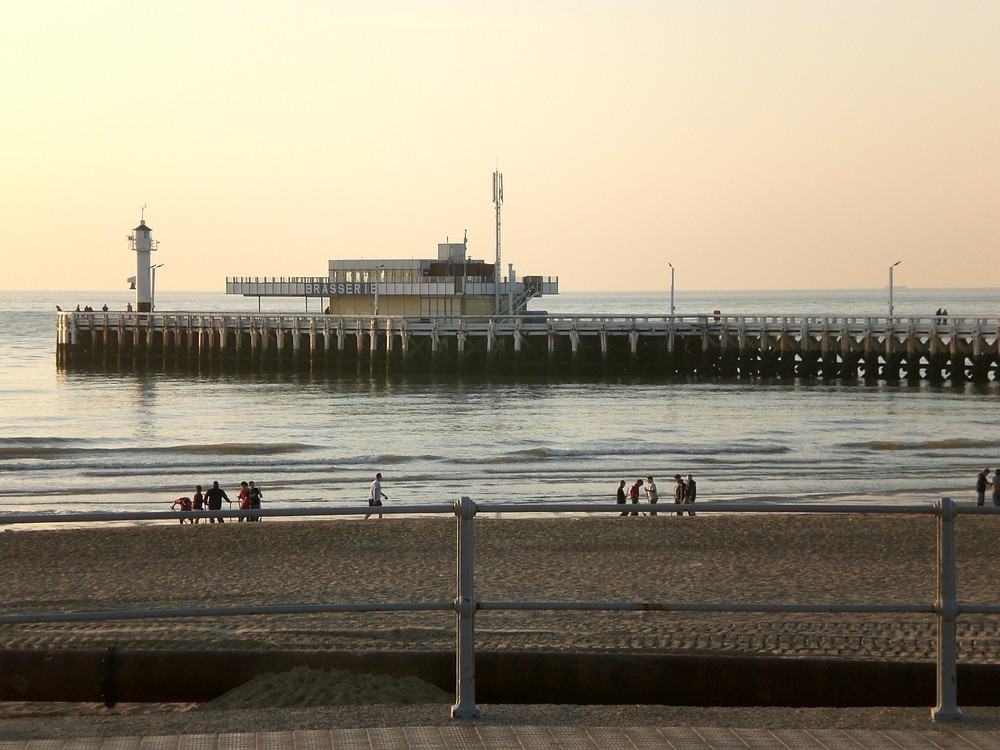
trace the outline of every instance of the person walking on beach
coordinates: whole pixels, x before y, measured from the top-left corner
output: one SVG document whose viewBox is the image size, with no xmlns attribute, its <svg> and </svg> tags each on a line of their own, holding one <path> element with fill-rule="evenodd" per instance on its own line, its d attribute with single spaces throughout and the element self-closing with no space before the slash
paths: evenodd
<svg viewBox="0 0 1000 750">
<path fill-rule="evenodd" d="M 632 504 L 637 506 L 639 502 L 639 493 L 644 481 L 640 478 L 630 487 L 630 499 Z M 633 516 L 638 516 L 639 514 L 637 510 L 633 510 L 631 514 Z"/>
<path fill-rule="evenodd" d="M 191 499 L 187 495 L 176 499 L 171 506 L 172 511 L 179 507 L 181 512 L 190 512 L 192 508 Z M 187 519 L 182 515 L 180 522 L 183 526 L 186 520 L 193 524 L 195 519 L 187 518 Z"/>
<path fill-rule="evenodd" d="M 369 507 L 382 507 L 382 499 L 389 499 L 382 490 L 381 485 L 382 476 L 380 472 L 375 475 L 376 476 L 370 487 Z M 366 520 L 374 513 L 371 511 L 363 517 Z M 379 512 L 377 517 L 381 520 L 383 515 Z"/>
<path fill-rule="evenodd" d="M 976 481 L 977 507 L 983 507 L 985 503 L 985 495 L 987 487 L 990 485 L 989 478 L 989 468 L 984 468 L 977 477 Z"/>
<path fill-rule="evenodd" d="M 688 473 L 684 488 L 684 504 L 694 504 L 697 496 L 697 485 L 692 475 Z M 692 509 L 688 511 L 689 516 L 694 516 L 696 514 Z"/>
<path fill-rule="evenodd" d="M 250 508 L 253 510 L 259 510 L 261 507 L 261 502 L 263 494 L 259 487 L 256 487 L 254 481 L 250 481 L 248 491 L 250 502 Z M 262 520 L 260 516 L 251 516 L 249 520 L 258 522 Z"/>
<path fill-rule="evenodd" d="M 658 501 L 658 491 L 656 485 L 652 476 L 647 476 L 646 481 L 645 489 L 647 500 L 651 506 L 655 506 Z M 651 517 L 656 515 L 655 510 L 651 509 L 650 513 Z"/>
<path fill-rule="evenodd" d="M 207 502 L 208 510 L 222 510 L 221 504 L 223 499 L 231 503 L 231 502 L 224 490 L 219 485 L 219 481 L 213 481 L 213 485 L 205 494 L 205 498 Z M 224 518 L 217 518 L 213 517 L 209 520 L 213 523 L 217 521 L 224 524 Z"/>
<path fill-rule="evenodd" d="M 237 499 L 239 510 L 250 510 L 250 504 L 249 487 L 247 481 L 241 481 L 241 488 Z M 249 517 L 241 513 L 238 517 L 238 521 L 250 520 Z"/>
<path fill-rule="evenodd" d="M 202 486 L 197 484 L 192 499 L 192 511 L 199 512 L 204 509 L 204 497 L 202 493 Z M 197 524 L 201 520 L 198 518 L 194 518 L 193 523 Z"/>
<path fill-rule="evenodd" d="M 680 474 L 675 474 L 674 477 L 675 481 L 674 492 L 674 501 L 677 506 L 681 506 L 683 505 L 685 497 L 684 492 L 686 491 Z M 683 511 L 678 507 L 677 513 L 678 517 L 683 515 Z"/>
<path fill-rule="evenodd" d="M 626 493 L 625 495 L 626 480 L 622 479 L 619 484 L 616 495 L 616 503 L 622 505 L 626 504 Z M 620 516 L 627 516 L 629 511 L 623 510 L 620 514 Z"/>
</svg>

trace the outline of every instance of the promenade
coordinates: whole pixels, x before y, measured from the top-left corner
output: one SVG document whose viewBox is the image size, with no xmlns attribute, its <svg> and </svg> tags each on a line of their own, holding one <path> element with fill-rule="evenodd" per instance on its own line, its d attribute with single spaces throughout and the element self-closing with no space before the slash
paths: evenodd
<svg viewBox="0 0 1000 750">
<path fill-rule="evenodd" d="M 397 727 L 373 729 L 354 729 L 232 733 L 199 735 L 137 736 L 40 740 L 0 741 L 0 750 L 361 750 L 428 750 L 461 748 L 467 750 L 521 750 L 527 748 L 563 748 L 567 750 L 610 748 L 672 748 L 690 750 L 719 750 L 731 748 L 743 750 L 783 750 L 849 748 L 856 750 L 923 748 L 942 750 L 983 750 L 1000 746 L 1000 733 L 994 730 L 847 730 L 698 728 L 694 727 L 626 727 L 616 728 L 527 726 L 521 727 L 457 727 Z"/>
<path fill-rule="evenodd" d="M 521 750 L 527 748 L 629 748 L 782 750 L 848 748 L 855 750 L 892 748 L 985 750 L 1000 747 L 1000 708 L 972 708 L 960 723 L 932 724 L 925 709 L 875 708 L 811 709 L 751 708 L 739 709 L 633 706 L 486 706 L 483 719 L 463 722 L 442 718 L 440 707 L 425 704 L 406 706 L 381 705 L 257 711 L 192 711 L 155 716 L 121 714 L 74 718 L 51 716 L 7 720 L 0 715 L 0 750 L 332 750 L 340 748 L 379 750 L 454 748 L 492 750 Z"/>
</svg>

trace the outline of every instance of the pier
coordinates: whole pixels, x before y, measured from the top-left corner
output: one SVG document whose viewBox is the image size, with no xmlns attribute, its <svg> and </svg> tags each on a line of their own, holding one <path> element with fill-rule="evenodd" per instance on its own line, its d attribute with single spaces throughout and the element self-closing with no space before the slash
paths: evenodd
<svg viewBox="0 0 1000 750">
<path fill-rule="evenodd" d="M 383 367 L 387 372 L 486 373 L 631 373 L 647 375 L 805 378 L 984 383 L 1000 379 L 1000 317 L 930 317 L 754 315 L 543 315 L 439 317 L 263 313 L 155 312 L 97 312 L 58 312 L 57 327 L 57 364 L 64 369 L 141 369 L 171 371 L 210 369 L 245 371 L 297 370 L 338 372 Z"/>
</svg>

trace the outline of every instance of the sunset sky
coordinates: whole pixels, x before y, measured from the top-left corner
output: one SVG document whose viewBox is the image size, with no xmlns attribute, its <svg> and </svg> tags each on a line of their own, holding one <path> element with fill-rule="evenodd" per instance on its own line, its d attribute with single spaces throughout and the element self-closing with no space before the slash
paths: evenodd
<svg viewBox="0 0 1000 750">
<path fill-rule="evenodd" d="M 490 174 L 497 168 L 504 174 L 503 259 L 521 273 L 559 276 L 563 292 L 667 289 L 673 262 L 679 289 L 819 289 L 884 287 L 893 261 L 896 285 L 915 287 L 987 287 L 996 284 L 1000 226 L 1000 1 L 717 0 L 436 2 L 91 1 L 7 3 L 0 28 L 0 258 L 0 289 L 122 290 L 136 263 L 125 240 L 143 211 L 159 244 L 157 290 L 223 290 L 226 276 L 325 276 L 328 259 L 434 257 L 437 243 L 468 233 L 470 256 L 492 260 L 496 249 Z"/>
</svg>

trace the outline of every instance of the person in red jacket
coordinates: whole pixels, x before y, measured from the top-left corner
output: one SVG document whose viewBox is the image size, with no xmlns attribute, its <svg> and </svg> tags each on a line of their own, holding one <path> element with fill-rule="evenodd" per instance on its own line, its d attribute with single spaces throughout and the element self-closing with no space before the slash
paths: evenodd
<svg viewBox="0 0 1000 750">
<path fill-rule="evenodd" d="M 633 505 L 638 505 L 639 501 L 639 494 L 643 484 L 643 480 L 640 478 L 630 487 L 630 499 Z M 636 509 L 630 514 L 633 516 L 638 516 L 639 514 Z"/>
<path fill-rule="evenodd" d="M 237 498 L 238 506 L 241 510 L 248 510 L 251 508 L 251 504 L 248 484 L 247 481 L 241 481 L 241 488 Z M 241 514 L 238 518 L 239 521 L 250 520 L 248 516 Z"/>
<path fill-rule="evenodd" d="M 204 498 L 201 485 L 196 485 L 195 491 L 192 500 L 192 510 L 197 512 L 204 510 Z M 198 524 L 200 519 L 196 518 L 192 521 Z"/>
<path fill-rule="evenodd" d="M 192 500 L 188 497 L 184 496 L 176 499 L 171 506 L 171 510 L 176 510 L 179 506 L 180 512 L 190 512 L 192 509 Z M 182 516 L 180 520 L 180 524 L 184 524 L 186 520 L 193 524 L 194 519 L 190 518 L 186 519 Z"/>
</svg>

